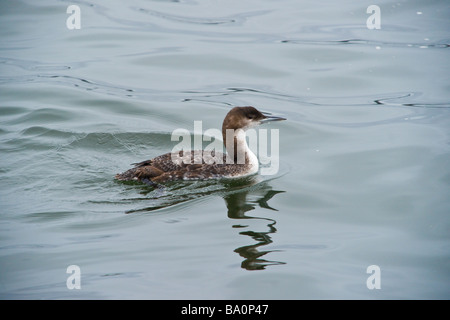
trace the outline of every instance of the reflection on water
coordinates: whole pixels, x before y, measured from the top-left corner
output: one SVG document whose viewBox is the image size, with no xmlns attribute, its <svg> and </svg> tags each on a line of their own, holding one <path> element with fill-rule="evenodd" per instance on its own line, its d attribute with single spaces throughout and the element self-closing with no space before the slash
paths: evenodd
<svg viewBox="0 0 450 320">
<path fill-rule="evenodd" d="M 245 213 L 255 209 L 255 205 L 272 210 L 277 211 L 266 203 L 274 196 L 285 191 L 273 191 L 270 186 L 265 183 L 264 182 L 262 188 L 258 189 L 257 193 L 263 193 L 263 196 L 258 196 L 258 200 L 254 201 L 249 201 L 247 197 L 253 193 L 249 190 L 247 190 L 225 196 L 224 198 L 226 202 L 228 210 L 228 217 L 232 219 L 257 219 L 266 220 L 267 222 L 268 231 L 254 231 L 250 230 L 241 232 L 239 234 L 248 236 L 258 243 L 240 247 L 234 250 L 237 253 L 244 258 L 245 258 L 241 265 L 242 268 L 249 270 L 261 270 L 270 265 L 284 264 L 285 262 L 271 261 L 260 258 L 267 254 L 276 250 L 259 251 L 258 248 L 269 244 L 273 242 L 270 236 L 278 230 L 275 227 L 276 222 L 274 219 L 258 217 L 246 216 Z M 241 225 L 234 225 L 233 228 L 241 228 L 246 227 Z"/>
<path fill-rule="evenodd" d="M 244 258 L 241 267 L 247 270 L 262 270 L 269 265 L 273 265 L 286 264 L 283 262 L 266 260 L 261 258 L 269 253 L 280 250 L 270 250 L 262 251 L 258 250 L 259 247 L 267 245 L 273 242 L 270 235 L 277 232 L 275 219 L 263 217 L 251 216 L 246 215 L 246 213 L 258 207 L 275 211 L 279 211 L 269 205 L 268 201 L 276 195 L 285 191 L 272 190 L 272 188 L 267 181 L 261 181 L 260 175 L 238 179 L 218 181 L 177 182 L 156 188 L 145 186 L 138 184 L 144 188 L 141 192 L 142 198 L 127 199 L 130 201 L 150 201 L 152 205 L 137 209 L 125 211 L 128 214 L 142 212 L 152 212 L 156 210 L 168 207 L 211 194 L 221 194 L 225 201 L 228 211 L 227 215 L 231 219 L 249 220 L 254 219 L 266 221 L 268 230 L 264 231 L 247 230 L 238 233 L 241 235 L 249 236 L 255 243 L 237 248 L 234 251 Z M 236 224 L 232 228 L 250 228 L 250 225 Z M 132 183 L 135 187 L 139 186 L 135 183 Z M 256 200 L 249 200 L 252 196 Z"/>
</svg>

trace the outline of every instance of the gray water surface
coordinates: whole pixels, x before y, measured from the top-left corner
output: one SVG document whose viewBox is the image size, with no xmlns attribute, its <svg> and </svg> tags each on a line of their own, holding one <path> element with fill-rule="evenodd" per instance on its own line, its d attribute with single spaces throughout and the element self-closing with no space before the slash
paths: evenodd
<svg viewBox="0 0 450 320">
<path fill-rule="evenodd" d="M 0 299 L 450 299 L 450 56 L 450 3 L 443 1 L 194 1 L 1 1 L 0 5 Z M 139 162 L 170 151 L 176 143 L 170 139 L 174 128 L 184 128 L 192 132 L 194 121 L 202 121 L 203 129 L 220 128 L 224 116 L 232 107 L 249 105 L 289 119 L 264 128 L 280 130 L 278 174 L 227 181 L 173 183 L 162 189 L 114 181 L 114 175 Z M 375 4 L 381 8 L 381 29 L 367 29 L 367 6 Z M 80 6 L 81 29 L 67 29 L 67 9 L 72 3 Z M 68 289 L 69 265 L 79 265 L 81 289 Z M 368 266 L 379 266 L 381 289 L 368 289 Z"/>
</svg>

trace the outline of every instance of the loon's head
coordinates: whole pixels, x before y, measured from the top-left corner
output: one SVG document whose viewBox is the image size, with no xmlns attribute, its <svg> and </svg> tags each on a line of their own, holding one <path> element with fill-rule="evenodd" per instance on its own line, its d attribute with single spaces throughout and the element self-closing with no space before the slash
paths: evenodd
<svg viewBox="0 0 450 320">
<path fill-rule="evenodd" d="M 255 108 L 251 106 L 244 107 L 235 107 L 229 111 L 224 120 L 222 128 L 223 133 L 227 129 L 231 129 L 235 130 L 239 129 L 246 130 L 252 127 L 265 123 L 272 121 L 277 121 L 286 120 L 285 118 L 273 116 L 266 113 L 262 113 Z"/>
</svg>

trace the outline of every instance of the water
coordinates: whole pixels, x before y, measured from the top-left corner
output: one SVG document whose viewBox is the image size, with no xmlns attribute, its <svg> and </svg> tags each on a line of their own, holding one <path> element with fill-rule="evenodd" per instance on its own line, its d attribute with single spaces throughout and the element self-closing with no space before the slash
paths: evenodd
<svg viewBox="0 0 450 320">
<path fill-rule="evenodd" d="M 378 1 L 381 11 L 381 29 L 369 30 L 366 25 L 368 1 L 116 1 L 1 1 L 0 5 L 0 178 L 0 298 L 5 299 L 320 299 L 449 299 L 450 118 L 449 5 L 446 1 Z M 280 129 L 280 168 L 277 174 L 242 180 L 172 184 L 160 191 L 141 185 L 114 182 L 113 175 L 129 168 L 130 164 L 170 151 L 175 143 L 169 139 L 174 128 L 193 130 L 194 120 L 203 120 L 203 128 L 220 128 L 225 113 L 234 105 L 251 105 L 289 120 L 266 127 Z M 68 30 L 66 8 L 73 3 L 81 8 L 81 29 Z M 365 272 L 370 265 L 379 265 L 381 289 L 368 290 L 366 282 L 372 274 Z M 79 265 L 81 289 L 67 289 L 69 265 Z"/>
</svg>

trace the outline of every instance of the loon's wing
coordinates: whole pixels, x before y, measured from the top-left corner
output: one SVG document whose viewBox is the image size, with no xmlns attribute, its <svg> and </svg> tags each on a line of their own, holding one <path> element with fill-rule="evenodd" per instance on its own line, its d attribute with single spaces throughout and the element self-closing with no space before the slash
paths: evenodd
<svg viewBox="0 0 450 320">
<path fill-rule="evenodd" d="M 226 155 L 215 151 L 205 152 L 201 151 L 176 152 L 163 154 L 152 159 L 134 163 L 134 167 L 126 171 L 115 176 L 119 180 L 138 180 L 142 181 L 146 179 L 163 182 L 164 181 L 188 179 L 205 179 L 213 177 L 219 174 L 221 169 L 223 169 L 226 161 Z M 205 165 L 209 168 L 205 171 Z"/>
</svg>

